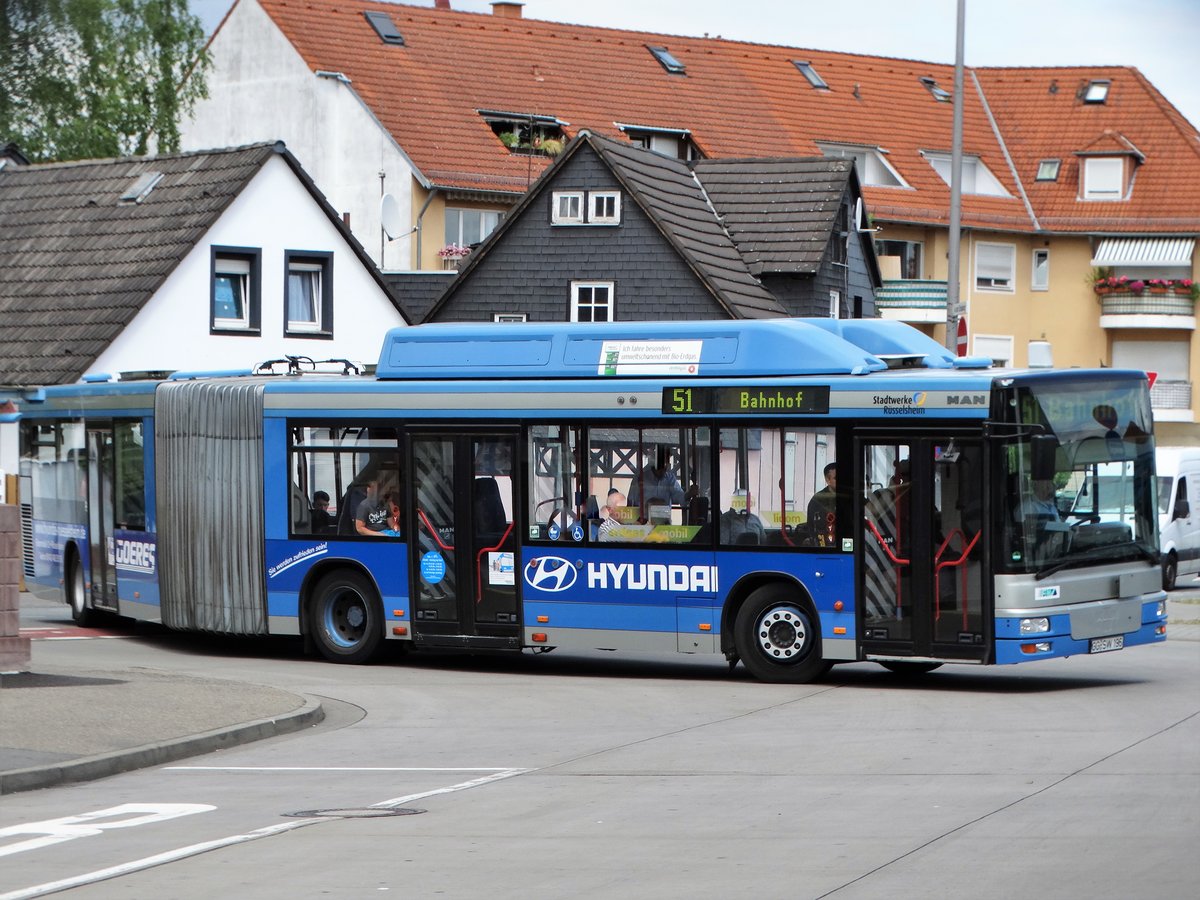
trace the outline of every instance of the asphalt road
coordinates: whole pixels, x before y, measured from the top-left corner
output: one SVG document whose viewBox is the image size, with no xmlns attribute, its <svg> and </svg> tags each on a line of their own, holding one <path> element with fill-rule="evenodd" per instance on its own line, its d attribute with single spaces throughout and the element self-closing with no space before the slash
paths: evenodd
<svg viewBox="0 0 1200 900">
<path fill-rule="evenodd" d="M 138 668 L 263 685 L 322 700 L 327 720 L 311 730 L 93 782 L 5 796 L 0 808 L 0 900 L 35 896 L 73 884 L 63 896 L 90 898 L 330 897 L 839 898 L 913 897 L 1191 898 L 1200 875 L 1200 641 L 1181 640 L 1099 656 L 1005 668 L 948 667 L 909 683 L 871 665 L 841 666 L 823 683 L 805 686 L 762 685 L 710 658 L 614 655 L 407 658 L 372 667 L 340 667 L 302 658 L 294 641 L 225 641 L 168 634 L 135 637 L 34 644 L 35 664 Z"/>
</svg>

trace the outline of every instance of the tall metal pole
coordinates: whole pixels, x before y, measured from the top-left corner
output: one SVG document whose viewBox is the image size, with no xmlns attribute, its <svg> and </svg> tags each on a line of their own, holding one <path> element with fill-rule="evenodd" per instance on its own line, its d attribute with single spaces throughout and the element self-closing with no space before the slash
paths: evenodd
<svg viewBox="0 0 1200 900">
<path fill-rule="evenodd" d="M 965 0 L 957 0 L 956 48 L 953 93 L 953 119 L 951 173 L 951 196 L 948 253 L 946 326 L 945 345 L 951 351 L 956 349 L 959 318 L 965 313 L 965 307 L 960 301 L 960 248 L 963 117 L 963 88 Z"/>
</svg>

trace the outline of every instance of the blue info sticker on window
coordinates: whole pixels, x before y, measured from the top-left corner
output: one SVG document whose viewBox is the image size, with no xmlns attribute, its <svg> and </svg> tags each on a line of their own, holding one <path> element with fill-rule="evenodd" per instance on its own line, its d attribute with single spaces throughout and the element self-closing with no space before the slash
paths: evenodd
<svg viewBox="0 0 1200 900">
<path fill-rule="evenodd" d="M 444 579 L 446 571 L 445 561 L 439 553 L 432 551 L 423 554 L 420 563 L 420 569 L 423 580 L 431 584 L 436 584 Z"/>
</svg>

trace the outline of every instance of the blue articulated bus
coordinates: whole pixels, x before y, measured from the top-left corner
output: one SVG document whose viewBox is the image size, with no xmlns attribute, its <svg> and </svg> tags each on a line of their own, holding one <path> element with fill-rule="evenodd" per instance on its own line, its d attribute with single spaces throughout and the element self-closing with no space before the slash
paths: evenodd
<svg viewBox="0 0 1200 900">
<path fill-rule="evenodd" d="M 106 613 L 215 633 L 300 635 L 329 660 L 360 664 L 391 643 L 407 649 L 615 650 L 720 654 L 765 681 L 808 682 L 839 662 L 874 661 L 898 672 L 921 673 L 946 663 L 1007 664 L 1101 652 L 1166 640 L 1165 602 L 1158 565 L 1153 426 L 1146 374 L 1119 370 L 1001 370 L 980 359 L 957 359 L 917 330 L 893 321 L 787 319 L 751 322 L 423 325 L 389 331 L 377 365 L 365 374 L 293 358 L 243 373 L 149 373 L 90 377 L 84 383 L 27 391 L 19 403 L 25 576 L 30 590 L 64 598 L 81 625 Z M 1108 515 L 1112 490 L 1123 497 L 1120 517 Z"/>
</svg>

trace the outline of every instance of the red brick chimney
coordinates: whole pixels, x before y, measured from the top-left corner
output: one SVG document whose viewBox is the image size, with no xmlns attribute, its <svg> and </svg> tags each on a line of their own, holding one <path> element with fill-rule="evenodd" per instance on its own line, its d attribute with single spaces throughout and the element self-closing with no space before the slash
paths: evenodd
<svg viewBox="0 0 1200 900">
<path fill-rule="evenodd" d="M 524 3 L 513 0 L 496 0 L 491 4 L 494 16 L 515 19 L 520 19 L 524 16 L 522 10 Z"/>
<path fill-rule="evenodd" d="M 450 0 L 435 0 L 434 5 L 435 8 L 440 9 L 451 10 L 451 5 Z"/>
</svg>

